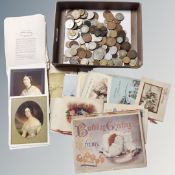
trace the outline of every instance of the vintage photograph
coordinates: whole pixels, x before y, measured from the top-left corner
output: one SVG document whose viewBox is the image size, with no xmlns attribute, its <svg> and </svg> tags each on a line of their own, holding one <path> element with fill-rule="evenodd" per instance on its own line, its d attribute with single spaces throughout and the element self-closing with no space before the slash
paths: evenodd
<svg viewBox="0 0 175 175">
<path fill-rule="evenodd" d="M 108 102 L 110 103 L 127 104 L 135 104 L 135 101 L 137 96 L 138 90 L 140 83 L 140 81 L 139 80 L 126 77 L 118 76 L 113 76 L 109 95 Z"/>
<path fill-rule="evenodd" d="M 107 171 L 113 169 L 117 169 L 138 167 L 142 167 L 146 166 L 146 157 L 144 139 L 142 128 L 141 116 L 139 111 L 135 110 L 136 111 L 108 114 L 106 113 L 100 114 L 95 118 L 90 116 L 85 118 L 77 119 L 73 120 L 73 132 L 74 156 L 76 173 L 92 172 L 101 171 Z"/>
<path fill-rule="evenodd" d="M 95 99 L 88 99 L 73 97 L 66 97 L 62 98 L 58 98 L 54 100 L 54 103 L 52 103 L 51 110 L 52 108 L 50 120 L 51 129 L 55 131 L 71 133 L 72 131 L 72 126 L 71 128 L 72 120 L 76 117 L 80 117 L 88 115 L 94 113 L 99 113 L 103 111 L 103 100 Z"/>
<path fill-rule="evenodd" d="M 39 97 L 30 97 L 12 98 L 11 101 L 11 107 L 12 105 L 11 114 L 11 143 L 12 145 L 19 144 L 24 144 L 47 143 L 48 141 L 48 121 L 47 100 L 47 96 L 43 96 Z"/>
<path fill-rule="evenodd" d="M 160 102 L 160 100 L 163 88 L 161 87 L 146 83 L 145 83 L 143 88 L 141 98 L 139 104 L 140 105 L 144 104 L 144 107 L 149 111 L 155 113 L 159 112 L 158 111 L 159 106 Z"/>
<path fill-rule="evenodd" d="M 104 74 L 95 72 L 92 72 L 88 74 L 87 80 L 84 86 L 83 93 L 82 91 L 82 96 L 80 97 L 84 97 L 94 99 L 101 99 L 105 101 L 103 102 L 107 102 L 107 100 L 111 83 L 112 77 Z"/>
<path fill-rule="evenodd" d="M 142 78 L 141 81 L 139 88 L 138 93 L 136 100 L 136 104 L 141 105 L 142 105 L 147 109 L 148 109 L 149 114 L 149 118 L 158 121 L 163 121 L 164 117 L 164 115 L 168 98 L 170 89 L 170 85 L 166 83 L 161 82 L 146 78 Z"/>
<path fill-rule="evenodd" d="M 13 96 L 32 96 L 41 95 L 45 93 L 45 69 L 43 68 L 37 68 L 33 69 L 12 69 L 10 73 L 10 95 Z"/>
</svg>

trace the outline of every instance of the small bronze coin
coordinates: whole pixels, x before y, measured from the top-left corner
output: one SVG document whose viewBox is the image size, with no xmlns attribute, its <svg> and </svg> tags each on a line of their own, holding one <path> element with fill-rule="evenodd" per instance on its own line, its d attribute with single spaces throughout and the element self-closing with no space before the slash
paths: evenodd
<svg viewBox="0 0 175 175">
<path fill-rule="evenodd" d="M 85 42 L 88 43 L 92 41 L 92 37 L 90 33 L 85 33 L 87 34 L 83 34 L 82 37 Z"/>
<path fill-rule="evenodd" d="M 117 44 L 114 46 L 116 46 L 119 51 L 121 47 L 122 46 L 118 43 L 115 43 Z"/>
<path fill-rule="evenodd" d="M 117 32 L 117 36 L 120 36 L 124 38 L 126 37 L 126 32 L 123 30 L 121 30 Z"/>
<path fill-rule="evenodd" d="M 123 62 L 126 64 L 129 64 L 130 62 L 130 58 L 126 56 L 126 57 L 123 58 Z"/>
<path fill-rule="evenodd" d="M 92 52 L 90 50 L 86 50 L 86 58 L 90 58 L 92 56 Z"/>
<path fill-rule="evenodd" d="M 114 64 L 112 59 L 107 61 L 107 66 L 113 66 Z"/>
<path fill-rule="evenodd" d="M 111 37 L 108 37 L 106 42 L 108 46 L 114 46 L 116 43 L 116 39 Z"/>
<path fill-rule="evenodd" d="M 100 65 L 106 66 L 108 62 L 109 61 L 105 59 L 101 59 L 103 60 L 100 60 Z"/>
<path fill-rule="evenodd" d="M 101 46 L 106 44 L 106 39 L 107 41 L 106 37 L 104 37 L 101 39 L 103 40 L 97 43 Z"/>
<path fill-rule="evenodd" d="M 130 50 L 127 54 L 128 57 L 132 59 L 135 59 L 137 56 L 137 52 L 134 50 Z"/>
<path fill-rule="evenodd" d="M 104 26 L 103 25 L 100 29 L 102 30 L 100 31 L 107 31 L 107 28 Z"/>
<path fill-rule="evenodd" d="M 117 24 L 115 29 L 116 31 L 120 31 L 124 29 L 123 28 L 122 25 L 118 24 Z"/>
<path fill-rule="evenodd" d="M 121 45 L 121 49 L 126 50 L 128 52 L 131 48 L 131 44 L 128 42 L 123 42 Z"/>
<path fill-rule="evenodd" d="M 111 13 L 107 13 L 105 16 L 106 21 L 108 21 L 109 22 L 114 20 L 114 17 L 112 13 L 110 12 Z"/>
<path fill-rule="evenodd" d="M 107 22 L 107 28 L 110 30 L 112 30 L 116 28 L 116 23 L 111 21 L 112 22 Z"/>
<path fill-rule="evenodd" d="M 92 25 L 91 27 L 90 25 L 89 32 L 93 34 L 94 34 L 97 29 L 97 27 Z"/>
<path fill-rule="evenodd" d="M 86 25 L 89 27 L 91 26 L 91 22 L 89 20 L 85 20 L 84 23 Z"/>
<path fill-rule="evenodd" d="M 82 48 L 78 48 L 77 51 L 77 56 L 82 59 L 83 58 L 87 57 L 86 56 L 86 50 Z"/>
<path fill-rule="evenodd" d="M 117 31 L 115 30 L 110 30 L 109 32 L 109 36 L 111 37 L 115 37 L 113 38 L 117 37 Z"/>
<path fill-rule="evenodd" d="M 106 14 L 111 13 L 111 11 L 109 10 L 105 10 L 103 13 L 103 17 L 106 18 Z"/>
</svg>

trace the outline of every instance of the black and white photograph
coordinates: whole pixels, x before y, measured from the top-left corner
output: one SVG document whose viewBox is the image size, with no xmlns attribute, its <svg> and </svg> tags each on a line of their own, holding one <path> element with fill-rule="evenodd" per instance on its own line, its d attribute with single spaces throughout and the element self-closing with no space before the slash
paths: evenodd
<svg viewBox="0 0 175 175">
<path fill-rule="evenodd" d="M 41 95 L 45 93 L 45 69 L 43 68 L 39 68 L 37 69 L 12 69 L 11 72 L 11 76 L 10 95 L 13 96 L 32 96 Z"/>
</svg>

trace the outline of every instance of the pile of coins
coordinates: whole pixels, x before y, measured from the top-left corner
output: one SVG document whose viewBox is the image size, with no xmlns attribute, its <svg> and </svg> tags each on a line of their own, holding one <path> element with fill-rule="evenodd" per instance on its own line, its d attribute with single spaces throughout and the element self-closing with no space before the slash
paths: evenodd
<svg viewBox="0 0 175 175">
<path fill-rule="evenodd" d="M 66 19 L 65 23 L 66 31 L 67 38 L 69 39 L 65 44 L 66 48 L 64 54 L 64 64 L 80 64 L 85 65 L 118 66 L 127 66 L 134 67 L 138 65 L 137 53 L 135 50 L 131 49 L 131 45 L 121 24 L 124 19 L 124 15 L 122 13 L 118 13 L 114 15 L 111 11 L 107 10 L 103 11 L 104 22 L 99 22 L 99 16 L 97 12 L 89 11 L 82 9 L 77 9 L 75 10 L 71 10 L 67 11 Z"/>
</svg>

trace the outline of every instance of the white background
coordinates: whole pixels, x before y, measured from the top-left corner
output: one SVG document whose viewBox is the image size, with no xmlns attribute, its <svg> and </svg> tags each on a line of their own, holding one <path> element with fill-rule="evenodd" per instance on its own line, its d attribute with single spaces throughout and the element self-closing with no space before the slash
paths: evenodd
<svg viewBox="0 0 175 175">
<path fill-rule="evenodd" d="M 146 146 L 148 165 L 146 168 L 122 170 L 110 172 L 94 173 L 100 175 L 146 175 L 151 174 L 158 175 L 175 175 L 175 88 L 175 21 L 174 23 L 175 15 L 175 1 L 171 0 L 141 0 L 142 4 L 143 30 L 143 46 L 144 64 L 141 68 L 136 70 L 126 69 L 101 69 L 100 71 L 138 78 L 144 76 L 165 82 L 170 83 L 172 86 L 167 106 L 164 122 L 157 125 L 149 124 L 148 137 L 148 142 Z M 74 175 L 73 155 L 72 144 L 72 137 L 51 133 L 51 144 L 47 147 L 10 151 L 8 147 L 8 118 L 7 113 L 8 109 L 7 92 L 7 79 L 5 69 L 5 62 L 3 36 L 3 21 L 6 16 L 16 16 L 29 15 L 37 13 L 41 13 L 46 16 L 47 26 L 47 36 L 49 52 L 49 56 L 52 56 L 53 37 L 55 4 L 56 0 L 0 0 L 0 81 L 0 102 L 1 106 L 0 125 L 0 160 L 1 164 L 0 169 L 0 174 L 13 175 L 11 174 L 26 175 L 49 175 Z"/>
</svg>

